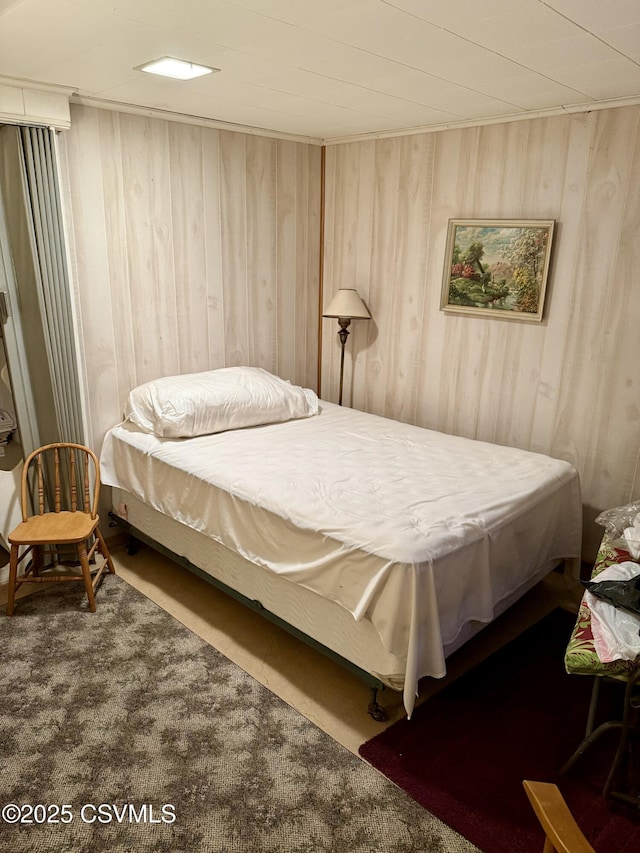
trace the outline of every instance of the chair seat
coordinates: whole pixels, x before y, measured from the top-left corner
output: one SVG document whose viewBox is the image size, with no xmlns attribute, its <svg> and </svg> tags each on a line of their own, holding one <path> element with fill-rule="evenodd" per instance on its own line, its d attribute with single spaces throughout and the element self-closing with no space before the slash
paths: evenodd
<svg viewBox="0 0 640 853">
<path fill-rule="evenodd" d="M 14 545 L 42 545 L 54 542 L 60 544 L 68 544 L 80 542 L 90 537 L 99 523 L 99 517 L 92 518 L 89 513 L 78 511 L 62 511 L 33 516 L 22 522 L 11 532 L 8 538 L 10 543 Z"/>
</svg>

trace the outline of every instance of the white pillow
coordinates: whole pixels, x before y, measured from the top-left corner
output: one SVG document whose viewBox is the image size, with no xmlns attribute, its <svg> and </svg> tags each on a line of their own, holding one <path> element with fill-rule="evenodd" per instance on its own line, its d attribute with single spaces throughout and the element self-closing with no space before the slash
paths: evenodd
<svg viewBox="0 0 640 853">
<path fill-rule="evenodd" d="M 125 417 L 143 430 L 161 437 L 190 437 L 314 415 L 318 413 L 318 398 L 314 391 L 296 386 L 260 368 L 246 367 L 229 367 L 205 372 L 165 377 L 145 383 L 130 392 L 125 409 Z"/>
</svg>

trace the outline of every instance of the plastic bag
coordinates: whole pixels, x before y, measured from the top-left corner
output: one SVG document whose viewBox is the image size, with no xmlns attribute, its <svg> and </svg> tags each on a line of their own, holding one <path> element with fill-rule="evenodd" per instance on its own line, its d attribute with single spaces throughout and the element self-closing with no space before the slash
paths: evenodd
<svg viewBox="0 0 640 853">
<path fill-rule="evenodd" d="M 630 580 L 603 580 L 599 578 L 597 581 L 583 581 L 583 584 L 590 593 L 600 599 L 635 615 L 640 617 L 640 576 L 635 576 Z"/>
<path fill-rule="evenodd" d="M 610 509 L 599 514 L 594 521 L 604 527 L 609 539 L 614 546 L 618 546 L 628 551 L 634 559 L 640 559 L 640 500 L 627 505 Z"/>
<path fill-rule="evenodd" d="M 601 661 L 605 663 L 620 659 L 627 660 L 635 660 L 640 654 L 640 615 L 634 615 L 599 598 L 587 590 L 585 596 L 591 615 L 591 625 L 595 649 Z M 597 575 L 598 582 L 619 581 L 629 580 L 640 576 L 640 565 L 629 561 L 612 565 Z"/>
</svg>

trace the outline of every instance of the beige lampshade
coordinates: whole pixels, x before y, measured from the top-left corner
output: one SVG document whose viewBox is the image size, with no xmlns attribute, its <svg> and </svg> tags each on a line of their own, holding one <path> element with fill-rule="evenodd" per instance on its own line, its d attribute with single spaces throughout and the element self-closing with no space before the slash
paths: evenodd
<svg viewBox="0 0 640 853">
<path fill-rule="evenodd" d="M 337 291 L 326 310 L 322 313 L 324 317 L 361 319 L 370 319 L 371 316 L 365 304 L 354 288 L 342 288 Z"/>
</svg>

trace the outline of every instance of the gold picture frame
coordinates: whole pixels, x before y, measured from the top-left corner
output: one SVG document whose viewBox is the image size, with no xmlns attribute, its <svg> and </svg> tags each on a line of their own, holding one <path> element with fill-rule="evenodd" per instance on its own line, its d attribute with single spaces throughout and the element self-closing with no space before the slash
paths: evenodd
<svg viewBox="0 0 640 853">
<path fill-rule="evenodd" d="M 441 308 L 444 312 L 531 322 L 542 322 L 555 220 L 457 220 L 449 220 L 448 227 L 442 290 Z"/>
</svg>

